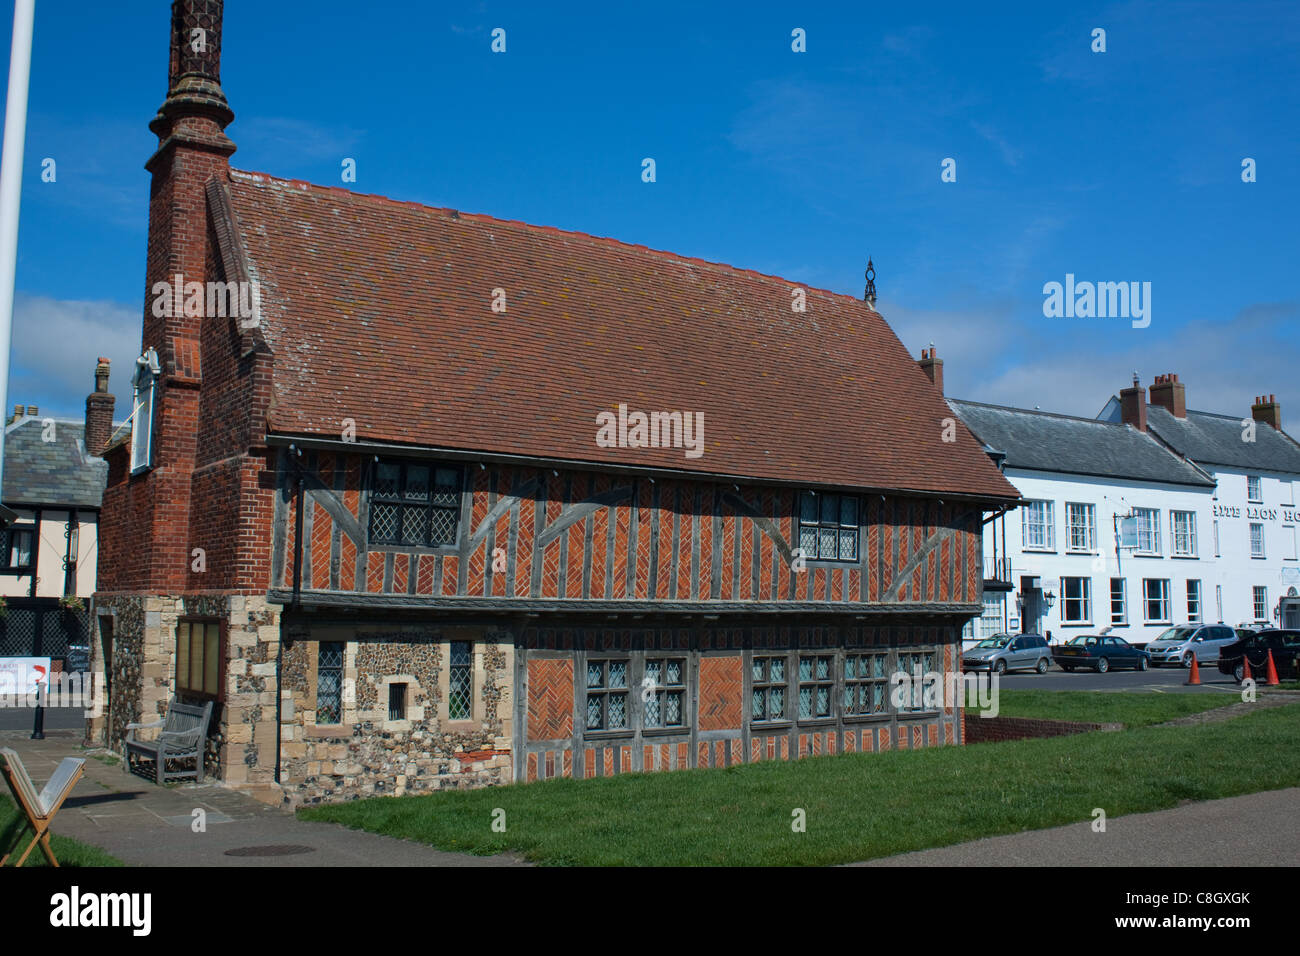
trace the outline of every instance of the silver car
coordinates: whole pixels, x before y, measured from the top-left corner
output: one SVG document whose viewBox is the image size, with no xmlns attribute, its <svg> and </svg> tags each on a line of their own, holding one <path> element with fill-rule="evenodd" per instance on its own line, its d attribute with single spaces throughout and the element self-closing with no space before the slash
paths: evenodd
<svg viewBox="0 0 1300 956">
<path fill-rule="evenodd" d="M 984 670 L 1001 674 L 1015 669 L 1034 669 L 1040 674 L 1047 673 L 1051 660 L 1051 653 L 1045 638 L 1036 634 L 1019 634 L 999 633 L 981 641 L 963 651 L 961 665 L 963 671 Z"/>
<path fill-rule="evenodd" d="M 1153 666 L 1172 665 L 1190 668 L 1193 655 L 1200 665 L 1217 663 L 1222 648 L 1234 643 L 1238 638 L 1234 629 L 1225 625 L 1211 625 L 1202 624 L 1170 627 L 1145 647 Z"/>
</svg>

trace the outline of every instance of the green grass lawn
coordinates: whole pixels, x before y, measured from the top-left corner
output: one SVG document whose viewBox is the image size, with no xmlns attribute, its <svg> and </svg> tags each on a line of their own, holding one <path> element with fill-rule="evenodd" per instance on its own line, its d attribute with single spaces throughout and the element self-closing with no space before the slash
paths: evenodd
<svg viewBox="0 0 1300 956">
<path fill-rule="evenodd" d="M 1239 696 L 1213 693 L 1107 693 L 1083 691 L 1001 690 L 999 696 L 999 716 L 1105 723 L 1116 722 L 1131 728 L 1151 725 L 1241 701 Z M 973 711 L 968 711 L 967 720 L 978 719 Z"/>
<path fill-rule="evenodd" d="M 725 769 L 636 774 L 580 781 L 558 780 L 415 797 L 371 799 L 300 810 L 302 819 L 330 821 L 452 850 L 480 854 L 514 850 L 539 863 L 594 865 L 813 865 L 851 862 L 1023 830 L 1091 820 L 1096 806 L 1115 816 L 1172 807 L 1185 800 L 1203 800 L 1300 785 L 1300 763 L 1293 756 L 1300 727 L 1300 703 L 1209 725 L 1134 730 L 964 747 L 951 747 L 752 764 Z M 806 810 L 806 833 L 791 832 L 792 810 Z M 494 833 L 490 825 L 495 808 L 505 810 L 506 833 Z"/>
<path fill-rule="evenodd" d="M 55 821 L 55 831 L 51 837 L 51 845 L 61 867 L 115 867 L 124 865 L 119 860 L 100 849 L 57 834 L 57 815 Z M 7 868 L 13 864 L 26 847 L 32 836 L 25 817 L 7 794 L 0 794 L 0 856 L 13 849 L 15 858 L 6 864 Z M 38 845 L 24 863 L 24 867 L 49 866 Z"/>
</svg>

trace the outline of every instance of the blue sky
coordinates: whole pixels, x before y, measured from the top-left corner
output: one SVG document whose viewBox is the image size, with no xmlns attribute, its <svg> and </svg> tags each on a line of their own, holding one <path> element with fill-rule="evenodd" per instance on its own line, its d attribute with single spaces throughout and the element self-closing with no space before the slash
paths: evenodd
<svg viewBox="0 0 1300 956">
<path fill-rule="evenodd" d="M 783 276 L 801 283 L 861 296 L 867 255 L 875 259 L 880 310 L 915 355 L 933 340 L 945 361 L 949 395 L 1093 416 L 1132 376 L 1178 372 L 1193 408 L 1245 415 L 1255 394 L 1277 393 L 1289 431 L 1300 435 L 1300 388 L 1293 384 L 1300 329 L 1296 260 L 1300 185 L 1300 6 L 1293 3 L 949 4 L 608 4 L 315 2 L 286 4 L 227 0 L 222 81 L 234 111 L 235 167 L 339 186 L 343 158 L 357 160 L 357 190 L 603 235 Z M 105 9 L 87 0 L 38 0 L 26 153 L 10 400 L 79 418 L 97 354 L 111 356 L 120 414 L 143 311 L 149 156 L 157 142 L 146 126 L 165 96 L 169 3 L 137 0 Z M 1043 317 L 1043 283 L 1077 279 L 1152 283 L 1152 325 L 1142 330 L 1121 319 Z M 0 42 L 7 67 L 12 9 L 3 3 Z M 494 27 L 506 29 L 506 54 L 489 51 Z M 1256 160 L 1258 182 L 1241 182 L 1242 158 Z M 656 159 L 657 182 L 641 182 L 642 158 Z M 792 29 L 806 30 L 807 53 L 791 52 Z M 957 182 L 941 183 L 941 162 L 956 159 Z M 1092 30 L 1106 29 L 1106 53 L 1092 53 Z M 44 158 L 56 160 L 57 181 L 41 182 Z"/>
</svg>

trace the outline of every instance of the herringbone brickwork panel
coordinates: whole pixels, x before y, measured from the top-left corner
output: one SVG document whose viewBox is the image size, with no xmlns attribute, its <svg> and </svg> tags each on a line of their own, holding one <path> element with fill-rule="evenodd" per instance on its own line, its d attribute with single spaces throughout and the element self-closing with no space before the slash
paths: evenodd
<svg viewBox="0 0 1300 956">
<path fill-rule="evenodd" d="M 742 676 L 742 661 L 740 656 L 704 657 L 700 660 L 699 726 L 701 731 L 712 731 L 739 728 L 741 723 L 743 685 Z"/>
<path fill-rule="evenodd" d="M 569 660 L 529 660 L 528 665 L 528 740 L 551 740 L 571 737 L 573 732 L 573 662 Z"/>
</svg>

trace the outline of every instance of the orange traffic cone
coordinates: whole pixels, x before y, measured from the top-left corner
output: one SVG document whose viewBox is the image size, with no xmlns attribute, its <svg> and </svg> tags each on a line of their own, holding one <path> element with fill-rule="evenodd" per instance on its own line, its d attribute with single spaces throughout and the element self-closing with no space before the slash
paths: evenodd
<svg viewBox="0 0 1300 956">
<path fill-rule="evenodd" d="M 1201 684 L 1198 662 L 1196 656 L 1192 654 L 1190 673 L 1185 685 L 1197 685 Z"/>
<path fill-rule="evenodd" d="M 1275 686 L 1280 683 L 1275 666 L 1272 654 L 1270 649 L 1267 656 L 1266 679 L 1265 683 L 1269 686 Z"/>
<path fill-rule="evenodd" d="M 1253 680 L 1253 676 L 1248 656 L 1243 654 L 1243 682 L 1247 680 Z"/>
</svg>

